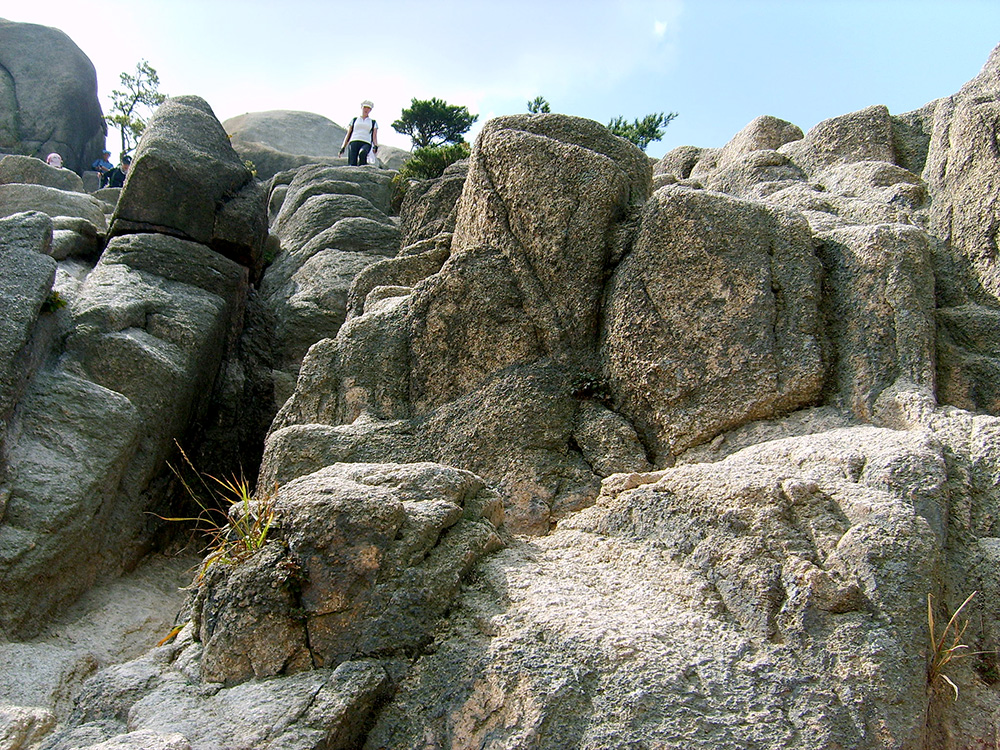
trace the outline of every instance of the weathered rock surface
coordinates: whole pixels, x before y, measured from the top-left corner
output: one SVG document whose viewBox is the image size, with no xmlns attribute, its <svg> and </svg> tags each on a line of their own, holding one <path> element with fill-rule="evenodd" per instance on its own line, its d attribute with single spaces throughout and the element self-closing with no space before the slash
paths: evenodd
<svg viewBox="0 0 1000 750">
<path fill-rule="evenodd" d="M 949 245 L 960 261 L 967 265 L 971 300 L 981 302 L 985 297 L 992 306 L 1000 294 L 996 259 L 1000 218 L 1000 200 L 995 189 L 995 181 L 1000 159 L 996 152 L 995 136 L 1000 118 L 1000 50 L 994 50 L 979 76 L 971 80 L 956 95 L 940 100 L 935 111 L 932 135 L 924 177 L 934 198 L 930 214 L 932 231 Z"/>
<path fill-rule="evenodd" d="M 138 145 L 128 178 L 117 204 L 110 232 L 111 236 L 155 232 L 199 242 L 250 269 L 255 277 L 259 273 L 266 228 L 266 197 L 230 144 L 225 131 L 206 102 L 198 97 L 173 97 L 158 108 L 149 122 Z"/>
<path fill-rule="evenodd" d="M 335 166 L 347 165 L 347 158 L 338 154 L 347 132 L 345 128 L 320 115 L 308 112 L 285 110 L 272 110 L 263 112 L 252 112 L 228 119 L 223 124 L 240 156 L 253 162 L 259 179 L 269 179 L 280 172 L 312 164 Z M 409 156 L 409 152 L 382 144 L 377 155 L 381 167 L 398 170 Z"/>
<path fill-rule="evenodd" d="M 75 173 L 66 168 L 58 169 L 50 166 L 40 159 L 31 157 L 15 155 L 8 155 L 0 159 L 0 184 L 19 183 L 43 185 L 67 191 L 84 192 L 82 179 Z"/>
<path fill-rule="evenodd" d="M 336 669 L 318 669 L 285 678 L 250 682 L 228 688 L 201 683 L 197 675 L 198 645 L 192 642 L 189 627 L 172 643 L 153 650 L 144 658 L 100 673 L 89 681 L 78 701 L 72 724 L 49 737 L 41 747 L 50 750 L 69 748 L 147 750 L 151 747 L 227 750 L 231 748 L 333 748 L 345 750 L 358 746 L 375 708 L 385 699 L 390 680 L 383 666 L 373 659 L 345 662 Z"/>
<path fill-rule="evenodd" d="M 24 394 L 24 388 L 32 373 L 32 366 L 37 367 L 29 350 L 36 321 L 49 294 L 55 276 L 56 264 L 49 255 L 52 241 L 52 221 L 46 215 L 36 212 L 16 215 L 0 220 L 0 265 L 3 269 L 0 279 L 0 377 L 0 419 L 5 428 L 13 409 Z"/>
<path fill-rule="evenodd" d="M 53 221 L 52 257 L 60 261 L 69 258 L 80 258 L 95 263 L 104 247 L 106 238 L 92 223 L 85 219 L 77 217 L 55 217 Z"/>
<path fill-rule="evenodd" d="M 1000 110 L 1000 47 L 990 57 L 980 74 L 954 95 L 937 101 L 933 111 L 929 150 L 923 175 L 932 198 L 930 209 L 930 229 L 942 242 L 934 256 L 941 303 L 937 315 L 941 333 L 938 346 L 940 387 L 949 404 L 997 413 L 997 396 L 999 385 L 996 375 L 1000 364 L 988 326 L 1000 304 L 1000 281 L 996 261 L 1000 207 L 995 188 L 997 171 L 1000 167 L 995 136 Z"/>
<path fill-rule="evenodd" d="M 44 159 L 49 153 L 58 152 L 68 170 L 80 173 L 98 157 L 104 146 L 106 130 L 98 97 L 96 72 L 90 60 L 66 34 L 55 28 L 0 19 L 0 148 Z"/>
<path fill-rule="evenodd" d="M 400 211 L 402 220 L 400 229 L 403 237 L 402 243 L 404 247 L 429 239 L 443 233 L 453 233 L 456 225 L 458 204 L 468 172 L 468 160 L 461 160 L 446 168 L 441 177 L 433 180 L 411 181 L 407 188 Z"/>
<path fill-rule="evenodd" d="M 925 596 L 940 565 L 947 499 L 945 462 L 941 446 L 925 436 L 864 427 L 761 445 L 714 464 L 686 466 L 651 475 L 620 475 L 606 480 L 598 505 L 564 522 L 549 537 L 518 543 L 488 559 L 447 627 L 437 634 L 437 649 L 414 667 L 368 737 L 365 748 L 418 746 L 422 740 L 441 747 L 473 747 L 496 741 L 510 747 L 581 747 L 681 745 L 693 748 L 920 747 L 926 686 L 923 649 Z M 442 696 L 429 706 L 426 695 Z"/>
<path fill-rule="evenodd" d="M 739 424 L 810 404 L 818 398 L 823 382 L 819 310 L 820 272 L 807 223 L 799 216 L 701 191 L 669 186 L 660 189 L 646 206 L 633 252 L 614 270 L 606 297 L 602 343 L 605 372 L 623 414 L 631 420 L 661 463 L 670 463 L 670 457 Z"/>
<path fill-rule="evenodd" d="M 788 156 L 810 176 L 827 168 L 841 164 L 859 161 L 880 161 L 893 163 L 895 158 L 893 146 L 892 124 L 888 110 L 884 105 L 876 105 L 850 114 L 828 119 L 816 125 L 801 139 L 788 142 L 778 148 L 780 152 Z"/>
<path fill-rule="evenodd" d="M 273 174 L 252 224 L 269 260 L 258 290 L 247 287 L 247 268 L 177 234 L 192 212 L 179 204 L 159 234 L 117 235 L 97 262 L 77 237 L 102 241 L 98 226 L 78 217 L 35 213 L 0 222 L 0 248 L 33 271 L 27 294 L 15 283 L 7 348 L 18 363 L 3 384 L 7 407 L 0 492 L 0 617 L 11 642 L 0 643 L 0 659 L 28 677 L 0 684 L 0 737 L 41 748 L 631 748 L 957 750 L 991 746 L 996 735 L 1000 512 L 1000 362 L 991 191 L 999 167 L 990 128 L 1000 97 L 996 51 L 981 75 L 959 93 L 902 116 L 876 106 L 826 121 L 807 133 L 774 117 L 758 117 L 722 148 L 681 147 L 657 164 L 595 123 L 559 115 L 506 117 L 486 123 L 469 159 L 436 180 L 412 183 L 397 219 L 384 170 L 311 164 Z M 260 488 L 275 488 L 277 516 L 265 545 L 239 564 L 216 560 L 195 580 L 170 639 L 140 654 L 104 630 L 105 646 L 67 646 L 81 631 L 51 621 L 60 604 L 138 561 L 171 497 L 163 466 L 173 438 L 190 440 L 197 465 L 234 467 L 249 457 Z M 183 161 L 202 139 L 232 164 L 207 104 L 185 98 L 170 131 L 190 147 L 168 158 Z M 928 605 L 940 627 L 972 592 L 963 640 L 975 654 L 934 671 Z M 264 509 L 260 496 L 229 512 L 220 539 L 233 539 L 235 518 Z M 69 303 L 51 314 L 35 310 L 47 284 Z M 84 619 L 99 632 L 103 609 Z"/>
<path fill-rule="evenodd" d="M 38 372 L 31 381 L 9 431 L 18 437 L 7 446 L 8 475 L 4 490 L 8 497 L 0 533 L 0 592 L 3 596 L 0 625 L 9 634 L 31 635 L 53 613 L 94 583 L 98 576 L 123 572 L 139 558 L 151 530 L 144 514 L 157 499 L 148 488 L 192 418 L 203 407 L 246 295 L 246 270 L 204 246 L 161 235 L 134 235 L 113 240 L 70 304 L 65 357 Z"/>
<path fill-rule="evenodd" d="M 473 152 L 458 215 L 458 228 L 443 266 L 444 238 L 426 251 L 421 244 L 359 277 L 351 315 L 333 345 L 316 344 L 304 362 L 295 393 L 279 414 L 270 444 L 277 447 L 294 425 L 343 425 L 313 455 L 368 455 L 372 431 L 381 434 L 385 461 L 439 460 L 473 471 L 499 486 L 506 498 L 510 528 L 544 533 L 552 519 L 584 505 L 596 495 L 598 478 L 574 441 L 579 407 L 591 395 L 577 392 L 593 374 L 603 280 L 613 257 L 619 256 L 631 208 L 649 193 L 650 167 L 642 153 L 590 122 L 563 116 L 537 117 L 498 118 L 485 128 Z M 291 476 L 283 467 L 288 450 L 267 449 L 262 475 L 282 482 Z M 633 450 L 626 461 L 633 471 L 648 466 L 643 450 Z M 401 439 L 394 420 L 413 420 Z M 625 427 L 625 444 L 638 446 L 631 427 Z M 384 362 L 380 368 L 369 367 L 374 358 Z"/>
<path fill-rule="evenodd" d="M 496 531 L 503 518 L 502 503 L 475 475 L 432 464 L 354 464 L 335 464 L 282 486 L 275 497 L 275 538 L 248 562 L 233 568 L 216 563 L 207 572 L 193 602 L 195 637 L 203 644 L 202 677 L 212 682 L 232 683 L 338 664 L 365 655 L 407 655 L 430 643 L 434 626 L 457 594 L 460 581 L 480 557 L 502 545 Z"/>
<path fill-rule="evenodd" d="M 186 596 L 183 588 L 190 583 L 192 567 L 200 563 L 199 559 L 186 554 L 178 556 L 151 555 L 136 570 L 118 579 L 103 581 L 63 612 L 36 637 L 22 642 L 0 642 L 0 658 L 3 662 L 5 678 L 0 686 L 0 705 L 27 707 L 47 706 L 53 722 L 64 722 L 72 712 L 83 683 L 99 669 L 138 658 L 153 647 L 169 633 Z"/>
<path fill-rule="evenodd" d="M 102 202 L 89 195 L 75 191 L 69 191 L 37 184 L 10 183 L 0 185 L 0 217 L 28 211 L 40 211 L 52 217 L 70 217 L 83 219 L 91 223 L 103 234 L 107 228 L 107 223 Z"/>
<path fill-rule="evenodd" d="M 280 249 L 261 285 L 262 300 L 272 317 L 277 344 L 275 354 L 276 408 L 288 398 L 302 360 L 310 346 L 323 339 L 335 336 L 346 319 L 347 298 L 352 280 L 367 267 L 398 252 L 400 235 L 394 220 L 390 218 L 391 178 L 386 172 L 356 167 L 330 167 L 310 165 L 295 171 L 289 182 L 272 185 L 271 205 L 275 209 L 270 231 L 280 242 Z"/>
<path fill-rule="evenodd" d="M 838 229 L 816 235 L 824 268 L 824 306 L 831 349 L 830 358 L 835 364 L 829 386 L 840 406 L 869 422 L 878 396 L 897 380 L 916 386 L 933 389 L 935 382 L 935 350 L 934 281 L 930 245 L 927 234 L 914 227 L 897 223 Z"/>
<path fill-rule="evenodd" d="M 227 133 L 237 140 L 265 143 L 278 151 L 290 154 L 336 157 L 347 130 L 321 115 L 308 112 L 287 110 L 271 110 L 272 111 L 246 113 L 226 120 L 223 125 Z M 268 179 L 270 175 L 260 177 Z"/>
</svg>

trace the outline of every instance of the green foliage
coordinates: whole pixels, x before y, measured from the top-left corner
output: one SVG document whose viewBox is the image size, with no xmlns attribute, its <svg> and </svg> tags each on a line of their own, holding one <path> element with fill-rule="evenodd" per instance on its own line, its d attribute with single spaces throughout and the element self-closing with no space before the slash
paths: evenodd
<svg viewBox="0 0 1000 750">
<path fill-rule="evenodd" d="M 66 306 L 67 303 L 65 299 L 61 297 L 58 291 L 50 291 L 46 299 L 42 304 L 41 309 L 41 313 L 51 313 L 61 308 Z"/>
<path fill-rule="evenodd" d="M 663 136 L 665 127 L 677 116 L 677 112 L 665 113 L 660 112 L 647 115 L 641 120 L 637 119 L 630 123 L 620 116 L 612 120 L 607 127 L 610 132 L 633 143 L 644 151 L 649 143 L 660 140 Z"/>
<path fill-rule="evenodd" d="M 414 151 L 412 156 L 399 171 L 400 179 L 431 179 L 441 176 L 446 168 L 457 161 L 469 157 L 471 149 L 467 142 L 419 148 Z"/>
<path fill-rule="evenodd" d="M 449 105 L 441 99 L 420 100 L 413 98 L 410 107 L 402 111 L 400 119 L 393 122 L 392 127 L 399 133 L 408 135 L 411 139 L 414 147 L 418 149 L 448 143 L 460 143 L 464 141 L 463 136 L 477 119 L 479 115 L 471 115 L 465 106 Z"/>
<path fill-rule="evenodd" d="M 393 179 L 393 185 L 394 191 L 392 201 L 393 210 L 398 213 L 406 192 L 407 183 L 411 180 L 422 180 L 440 177 L 448 166 L 470 155 L 471 149 L 468 143 L 461 143 L 419 148 L 414 151 L 412 157 L 406 162 Z"/>
<path fill-rule="evenodd" d="M 166 95 L 158 92 L 159 80 L 156 70 L 144 59 L 137 64 L 134 76 L 124 72 L 120 74 L 122 89 L 116 89 L 111 92 L 111 103 L 110 114 L 105 117 L 106 122 L 120 129 L 123 152 L 129 152 L 134 148 L 146 126 L 145 113 L 154 109 L 166 100 Z"/>
<path fill-rule="evenodd" d="M 528 112 L 533 114 L 546 113 L 550 113 L 551 111 L 549 103 L 541 96 L 536 96 L 533 100 L 528 102 L 527 105 Z"/>
<path fill-rule="evenodd" d="M 158 517 L 171 522 L 193 522 L 197 530 L 206 538 L 205 557 L 198 579 L 199 584 L 212 564 L 238 565 L 264 546 L 274 521 L 277 487 L 266 493 L 252 493 L 248 482 L 243 476 L 221 479 L 197 471 L 183 449 L 178 445 L 185 467 L 193 478 L 190 483 L 181 471 L 170 464 L 170 467 L 200 511 L 195 517 Z"/>
</svg>

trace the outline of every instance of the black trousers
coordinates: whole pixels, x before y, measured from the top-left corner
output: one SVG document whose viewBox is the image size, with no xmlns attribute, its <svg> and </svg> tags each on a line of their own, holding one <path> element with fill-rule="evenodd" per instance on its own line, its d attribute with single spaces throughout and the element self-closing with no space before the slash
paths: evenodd
<svg viewBox="0 0 1000 750">
<path fill-rule="evenodd" d="M 352 166 L 365 165 L 367 164 L 368 155 L 372 145 L 363 141 L 351 141 L 348 145 L 348 164 Z"/>
</svg>

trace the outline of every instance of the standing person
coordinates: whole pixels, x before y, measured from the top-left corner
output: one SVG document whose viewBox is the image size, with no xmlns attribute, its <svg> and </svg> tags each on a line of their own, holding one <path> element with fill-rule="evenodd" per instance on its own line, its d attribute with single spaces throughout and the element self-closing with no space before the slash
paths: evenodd
<svg viewBox="0 0 1000 750">
<path fill-rule="evenodd" d="M 112 169 L 107 174 L 107 187 L 115 187 L 119 188 L 123 187 L 132 159 L 130 155 L 123 155 L 120 166 Z"/>
<path fill-rule="evenodd" d="M 101 186 L 102 188 L 106 186 L 108 180 L 107 175 L 113 168 L 110 158 L 111 152 L 107 150 L 104 150 L 101 157 L 93 162 L 91 166 L 92 170 L 98 172 L 101 176 Z"/>
<path fill-rule="evenodd" d="M 369 150 L 377 154 L 378 149 L 377 138 L 377 122 L 370 118 L 370 113 L 374 105 L 369 99 L 361 102 L 362 112 L 361 116 L 352 119 L 339 154 L 343 155 L 346 147 L 348 151 L 348 164 L 354 166 L 367 164 Z"/>
</svg>

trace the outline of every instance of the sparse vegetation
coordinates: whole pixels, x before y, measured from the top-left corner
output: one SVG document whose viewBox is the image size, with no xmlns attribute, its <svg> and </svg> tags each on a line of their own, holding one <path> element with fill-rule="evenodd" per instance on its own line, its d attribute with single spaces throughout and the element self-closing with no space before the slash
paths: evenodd
<svg viewBox="0 0 1000 750">
<path fill-rule="evenodd" d="M 183 472 L 172 464 L 170 467 L 200 511 L 196 516 L 180 517 L 159 517 L 166 521 L 194 523 L 195 527 L 207 540 L 204 551 L 206 555 L 198 579 L 200 583 L 209 568 L 215 564 L 236 565 L 247 559 L 266 544 L 274 520 L 277 488 L 265 493 L 253 493 L 247 480 L 243 476 L 221 479 L 198 471 L 182 448 L 177 444 L 185 468 L 194 479 L 190 483 Z"/>
<path fill-rule="evenodd" d="M 528 112 L 534 114 L 547 113 L 551 113 L 550 105 L 544 97 L 540 96 L 536 96 L 533 100 L 528 102 L 527 105 Z"/>
<path fill-rule="evenodd" d="M 969 648 L 962 641 L 969 624 L 968 620 L 961 622 L 958 618 L 977 592 L 973 591 L 955 611 L 942 631 L 938 635 L 933 611 L 932 596 L 928 593 L 927 602 L 927 616 L 931 648 L 928 669 L 928 683 L 932 686 L 941 681 L 946 683 L 953 689 L 957 701 L 959 694 L 959 688 L 946 671 L 953 661 L 970 655 Z"/>
<path fill-rule="evenodd" d="M 630 123 L 626 121 L 624 117 L 620 116 L 612 120 L 607 126 L 612 133 L 633 143 L 644 151 L 651 142 L 658 141 L 663 137 L 664 129 L 677 116 L 677 112 L 665 113 L 661 112 L 647 115 L 641 120 L 637 119 Z"/>
<path fill-rule="evenodd" d="M 65 307 L 67 303 L 65 299 L 61 297 L 58 291 L 52 290 L 54 291 L 50 291 L 46 299 L 42 304 L 41 309 L 41 313 L 52 313 L 63 307 Z"/>
<path fill-rule="evenodd" d="M 432 179 L 441 176 L 446 168 L 452 164 L 469 156 L 471 151 L 469 144 L 463 142 L 461 143 L 428 147 L 417 149 L 399 171 L 400 179 Z"/>
<path fill-rule="evenodd" d="M 435 146 L 416 149 L 411 157 L 393 178 L 393 190 L 392 207 L 394 212 L 398 213 L 406 192 L 407 186 L 410 180 L 434 179 L 441 176 L 447 167 L 456 162 L 469 156 L 472 149 L 467 142 Z"/>
</svg>

